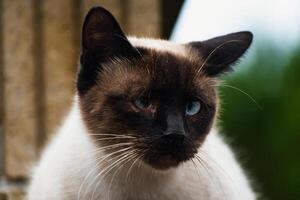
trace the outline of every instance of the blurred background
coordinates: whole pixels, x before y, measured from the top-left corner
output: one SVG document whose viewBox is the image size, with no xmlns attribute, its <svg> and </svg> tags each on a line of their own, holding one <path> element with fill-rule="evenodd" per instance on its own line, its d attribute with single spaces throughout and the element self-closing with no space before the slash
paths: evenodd
<svg viewBox="0 0 300 200">
<path fill-rule="evenodd" d="M 85 14 L 92 6 L 99 5 L 109 9 L 116 17 L 127 34 L 131 35 L 170 39 L 177 42 L 186 42 L 196 40 L 202 40 L 236 31 L 249 30 L 254 33 L 254 42 L 247 54 L 235 68 L 235 73 L 223 76 L 224 84 L 218 89 L 222 100 L 221 119 L 219 125 L 222 132 L 234 148 L 237 155 L 253 179 L 253 185 L 261 195 L 260 199 L 283 200 L 296 200 L 300 198 L 300 113 L 300 0 L 243 0 L 208 1 L 194 0 L 73 0 L 0 0 L 0 178 L 0 200 L 19 200 L 23 198 L 23 193 L 32 166 L 39 157 L 41 150 L 60 124 L 64 116 L 69 110 L 74 92 L 74 80 L 78 62 L 81 23 Z"/>
</svg>

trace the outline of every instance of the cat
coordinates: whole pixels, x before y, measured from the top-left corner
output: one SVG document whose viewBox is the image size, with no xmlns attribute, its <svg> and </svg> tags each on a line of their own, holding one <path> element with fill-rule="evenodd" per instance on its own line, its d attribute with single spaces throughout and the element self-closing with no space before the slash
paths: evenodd
<svg viewBox="0 0 300 200">
<path fill-rule="evenodd" d="M 237 32 L 204 41 L 179 44 L 164 40 L 142 38 L 126 37 L 112 14 L 101 6 L 90 9 L 83 24 L 80 65 L 77 76 L 76 91 L 72 108 L 63 125 L 42 155 L 39 163 L 34 170 L 28 192 L 28 200 L 147 200 L 216 200 L 220 199 L 237 200 L 253 200 L 257 198 L 248 178 L 236 160 L 232 151 L 219 134 L 215 126 L 218 113 L 218 97 L 216 89 L 221 74 L 231 71 L 233 65 L 249 47 L 253 37 L 251 32 Z"/>
</svg>

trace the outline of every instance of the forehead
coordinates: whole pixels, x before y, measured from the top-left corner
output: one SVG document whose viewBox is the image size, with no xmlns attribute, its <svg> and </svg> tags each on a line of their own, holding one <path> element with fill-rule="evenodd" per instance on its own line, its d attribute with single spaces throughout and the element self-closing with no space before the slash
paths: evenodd
<svg viewBox="0 0 300 200">
<path fill-rule="evenodd" d="M 137 67 L 143 68 L 147 68 L 151 77 L 151 89 L 164 92 L 168 91 L 169 92 L 176 90 L 181 90 L 189 88 L 193 85 L 192 80 L 195 74 L 193 70 L 197 68 L 197 63 L 193 62 L 185 57 L 173 54 L 167 51 L 159 51 L 143 47 L 139 47 L 138 50 L 141 52 L 143 59 L 136 63 Z"/>
<path fill-rule="evenodd" d="M 107 91 L 108 93 L 123 94 L 128 94 L 139 93 L 146 91 L 156 92 L 160 95 L 171 95 L 195 92 L 202 90 L 203 91 L 211 88 L 214 83 L 212 79 L 207 77 L 200 72 L 198 74 L 198 69 L 201 68 L 201 61 L 199 58 L 195 58 L 189 50 L 184 48 L 184 46 L 175 44 L 165 41 L 161 42 L 153 41 L 141 42 L 139 39 L 132 43 L 134 44 L 141 54 L 141 58 L 131 61 L 122 59 L 113 61 L 104 65 L 104 69 L 99 78 L 100 86 L 102 86 L 102 91 Z"/>
</svg>

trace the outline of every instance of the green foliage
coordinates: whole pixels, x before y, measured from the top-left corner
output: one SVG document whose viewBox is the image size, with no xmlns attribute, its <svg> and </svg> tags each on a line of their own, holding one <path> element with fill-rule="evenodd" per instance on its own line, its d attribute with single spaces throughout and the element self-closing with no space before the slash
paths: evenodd
<svg viewBox="0 0 300 200">
<path fill-rule="evenodd" d="M 241 159 L 245 164 L 254 178 L 254 185 L 264 196 L 262 199 L 280 200 L 285 199 L 300 199 L 300 104 L 300 51 L 295 52 L 293 56 L 288 56 L 277 50 L 270 47 L 262 47 L 257 53 L 249 66 L 238 66 L 246 69 L 238 71 L 232 75 L 225 78 L 225 84 L 236 87 L 247 93 L 256 101 L 259 106 L 251 100 L 252 99 L 239 90 L 227 86 L 219 87 L 223 102 L 222 107 L 221 122 L 220 124 L 225 134 L 230 138 L 234 138 L 232 144 L 238 151 Z"/>
</svg>

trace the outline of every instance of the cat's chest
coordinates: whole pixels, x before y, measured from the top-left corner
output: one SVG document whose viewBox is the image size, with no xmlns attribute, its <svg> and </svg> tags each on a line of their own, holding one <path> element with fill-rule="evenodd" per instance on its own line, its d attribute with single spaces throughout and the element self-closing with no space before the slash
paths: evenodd
<svg viewBox="0 0 300 200">
<path fill-rule="evenodd" d="M 104 199 L 115 200 L 184 200 L 182 199 L 196 200 L 203 199 L 204 196 L 208 197 L 206 190 L 202 188 L 198 188 L 199 182 L 190 182 L 195 180 L 175 180 L 165 183 L 156 183 L 144 185 L 142 184 L 134 184 L 132 183 L 127 185 L 123 184 L 120 186 L 123 188 L 115 188 L 110 197 Z M 194 187 L 190 187 L 191 183 Z"/>
<path fill-rule="evenodd" d="M 158 190 L 150 191 L 145 190 L 143 191 L 137 190 L 133 193 L 128 194 L 127 192 L 123 193 L 120 193 L 112 196 L 109 200 L 180 200 L 185 199 L 194 200 L 199 199 L 199 196 L 191 191 L 183 190 L 177 190 L 168 191 L 168 192 L 162 189 Z"/>
</svg>

